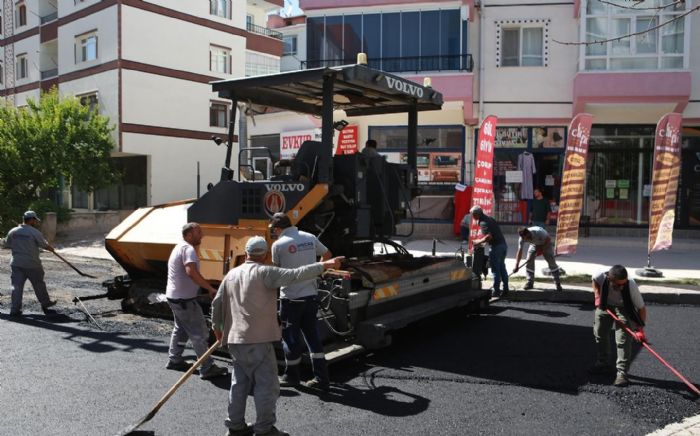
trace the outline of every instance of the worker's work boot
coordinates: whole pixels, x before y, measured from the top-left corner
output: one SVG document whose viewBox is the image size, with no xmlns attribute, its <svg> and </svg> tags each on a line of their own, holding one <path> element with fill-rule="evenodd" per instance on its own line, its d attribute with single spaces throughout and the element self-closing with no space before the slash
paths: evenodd
<svg viewBox="0 0 700 436">
<path fill-rule="evenodd" d="M 617 376 L 614 382 L 614 386 L 619 387 L 625 387 L 629 385 L 629 381 L 627 377 L 626 373 L 617 371 Z"/>
<path fill-rule="evenodd" d="M 325 382 L 316 377 L 303 383 L 303 386 L 310 389 L 319 390 L 324 392 L 328 392 L 330 388 L 330 383 L 326 381 Z"/>
<path fill-rule="evenodd" d="M 243 427 L 238 429 L 229 429 L 225 435 L 223 436 L 252 436 L 254 433 L 253 427 L 251 424 L 247 424 Z"/>
<path fill-rule="evenodd" d="M 51 307 L 55 306 L 57 304 L 57 300 L 51 300 L 50 302 L 45 305 L 41 307 L 44 312 Z"/>
<path fill-rule="evenodd" d="M 169 361 L 166 366 L 166 369 L 178 371 L 186 371 L 190 369 L 192 365 L 192 364 L 188 362 L 183 360 L 179 361 L 175 361 L 169 360 Z"/>
<path fill-rule="evenodd" d="M 224 367 L 220 367 L 214 364 L 213 363 L 207 371 L 203 372 L 200 371 L 200 378 L 203 380 L 208 380 L 219 377 L 224 376 L 228 374 L 228 370 Z"/>
<path fill-rule="evenodd" d="M 279 383 L 281 387 L 296 387 L 300 385 L 300 381 L 298 379 L 294 379 L 287 374 L 283 374 L 285 375 L 278 377 Z"/>
<path fill-rule="evenodd" d="M 260 433 L 256 432 L 255 435 L 258 436 L 289 436 L 289 433 L 287 433 L 283 431 L 278 430 L 274 425 L 271 429 L 263 433 Z"/>
<path fill-rule="evenodd" d="M 532 281 L 527 281 L 525 285 L 523 286 L 523 290 L 530 290 L 534 288 L 534 282 Z"/>
<path fill-rule="evenodd" d="M 556 283 L 556 291 L 561 292 L 563 291 L 563 287 L 562 287 L 561 283 Z"/>
</svg>

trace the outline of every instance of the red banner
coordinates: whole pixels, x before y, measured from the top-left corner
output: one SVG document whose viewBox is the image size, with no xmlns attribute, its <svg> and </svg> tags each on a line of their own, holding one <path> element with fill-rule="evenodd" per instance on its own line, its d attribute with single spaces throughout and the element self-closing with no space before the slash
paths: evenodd
<svg viewBox="0 0 700 436">
<path fill-rule="evenodd" d="M 648 255 L 652 252 L 670 248 L 672 244 L 672 236 L 675 217 L 675 210 L 681 162 L 681 113 L 670 113 L 663 116 L 657 125 L 656 132 L 653 164 L 652 191 L 650 202 Z"/>
<path fill-rule="evenodd" d="M 484 119 L 479 130 L 477 145 L 476 162 L 474 172 L 474 176 L 471 206 L 480 206 L 486 215 L 491 216 L 493 211 L 494 194 L 493 193 L 493 168 L 494 150 L 497 121 L 497 117 L 490 115 Z M 473 245 L 473 239 L 481 237 L 478 222 L 472 219 L 470 227 L 470 240 L 469 242 L 470 250 Z"/>
<path fill-rule="evenodd" d="M 566 147 L 564 168 L 562 176 L 560 200 L 557 222 L 555 254 L 575 254 L 577 245 L 580 217 L 583 206 L 583 200 L 586 178 L 586 165 L 592 120 L 592 115 L 583 113 L 576 116 L 570 123 Z"/>
<path fill-rule="evenodd" d="M 358 149 L 358 126 L 354 125 L 344 127 L 339 133 L 337 140 L 336 155 L 352 154 L 357 153 Z"/>
</svg>

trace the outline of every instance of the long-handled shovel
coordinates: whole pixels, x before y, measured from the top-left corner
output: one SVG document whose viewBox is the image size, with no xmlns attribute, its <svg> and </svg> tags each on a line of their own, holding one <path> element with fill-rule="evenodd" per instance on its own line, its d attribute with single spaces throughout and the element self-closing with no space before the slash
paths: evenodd
<svg viewBox="0 0 700 436">
<path fill-rule="evenodd" d="M 649 352 L 668 368 L 684 383 L 697 395 L 700 396 L 700 390 L 667 362 L 656 352 L 648 344 L 644 336 L 640 337 L 638 336 L 609 309 L 606 309 L 608 313 L 615 321 L 622 328 L 634 339 L 640 342 L 642 346 L 646 348 Z"/>
<path fill-rule="evenodd" d="M 53 251 L 53 255 L 54 253 L 58 258 L 64 262 L 79 274 L 82 276 L 92 278 L 98 278 L 96 277 L 88 274 L 81 271 L 67 260 L 57 253 L 58 252 Z"/>
<path fill-rule="evenodd" d="M 165 394 L 155 405 L 148 414 L 147 414 L 136 423 L 122 430 L 117 436 L 125 436 L 136 430 L 139 427 L 153 418 L 159 410 L 165 403 L 175 392 L 193 373 L 221 344 L 220 340 L 217 340 L 192 366 L 188 371 L 183 374 L 180 378 Z"/>
</svg>

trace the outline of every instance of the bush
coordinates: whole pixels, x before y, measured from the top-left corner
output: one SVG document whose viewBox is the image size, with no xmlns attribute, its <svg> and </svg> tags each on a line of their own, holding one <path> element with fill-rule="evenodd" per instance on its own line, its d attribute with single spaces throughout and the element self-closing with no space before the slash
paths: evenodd
<svg viewBox="0 0 700 436">
<path fill-rule="evenodd" d="M 61 223 L 66 222 L 70 219 L 70 215 L 73 210 L 68 208 L 63 207 L 56 204 L 52 201 L 47 199 L 40 200 L 36 200 L 29 205 L 29 210 L 33 210 L 39 215 L 40 219 L 44 219 L 47 212 L 55 212 L 57 215 L 57 222 Z"/>
</svg>

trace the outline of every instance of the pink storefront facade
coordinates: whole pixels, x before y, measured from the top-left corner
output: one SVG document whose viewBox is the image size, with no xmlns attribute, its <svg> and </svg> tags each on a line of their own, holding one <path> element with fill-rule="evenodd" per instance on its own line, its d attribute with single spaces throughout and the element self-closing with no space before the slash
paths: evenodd
<svg viewBox="0 0 700 436">
<path fill-rule="evenodd" d="M 556 212 L 568 123 L 577 113 L 588 112 L 594 116 L 586 193 L 583 215 L 594 226 L 646 227 L 647 223 L 655 122 L 666 112 L 680 112 L 683 116 L 683 164 L 676 225 L 689 229 L 700 225 L 700 47 L 690 41 L 700 40 L 700 13 L 686 14 L 692 6 L 683 3 L 672 10 L 635 10 L 616 8 L 598 0 L 585 0 L 569 3 L 541 1 L 520 3 L 453 1 L 398 1 L 342 0 L 330 3 L 320 0 L 300 0 L 300 5 L 306 15 L 306 57 L 302 67 L 349 63 L 358 51 L 367 52 L 371 65 L 400 74 L 422 84 L 423 77 L 431 77 L 433 86 L 444 94 L 447 108 L 461 108 L 460 124 L 425 126 L 422 163 L 427 166 L 422 178 L 430 195 L 449 197 L 455 183 L 470 184 L 478 122 L 491 113 L 499 118 L 494 173 L 497 219 L 503 223 L 519 224 L 531 222 L 531 193 L 522 191 L 525 184 L 541 190 Z M 386 154 L 400 153 L 401 141 L 389 125 L 369 123 L 363 136 L 378 140 Z M 533 155 L 534 169 L 518 167 L 523 155 Z M 650 32 L 618 40 L 613 38 L 668 23 Z M 642 6 L 649 8 L 661 5 L 660 0 L 647 0 Z M 451 173 L 451 165 L 461 165 L 461 170 Z"/>
</svg>

